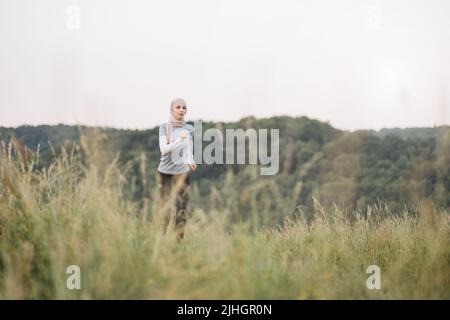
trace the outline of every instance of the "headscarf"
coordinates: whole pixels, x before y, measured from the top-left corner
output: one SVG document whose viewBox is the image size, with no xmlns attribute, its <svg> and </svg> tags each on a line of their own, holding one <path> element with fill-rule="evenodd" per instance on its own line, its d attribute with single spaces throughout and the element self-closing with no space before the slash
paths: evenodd
<svg viewBox="0 0 450 320">
<path fill-rule="evenodd" d="M 174 109 L 174 106 L 179 102 L 183 102 L 181 103 L 186 104 L 185 100 L 181 98 L 177 98 L 173 100 L 172 101 L 170 105 L 170 113 L 171 115 L 167 123 L 166 130 L 167 142 L 169 145 L 172 141 L 173 139 L 173 128 L 176 127 L 183 127 L 185 123 L 184 119 L 182 120 L 176 120 Z"/>
</svg>

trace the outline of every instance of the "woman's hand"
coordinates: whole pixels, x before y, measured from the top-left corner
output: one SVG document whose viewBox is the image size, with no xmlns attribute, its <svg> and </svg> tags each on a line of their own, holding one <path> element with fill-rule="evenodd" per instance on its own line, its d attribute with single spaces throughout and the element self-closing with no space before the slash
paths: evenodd
<svg viewBox="0 0 450 320">
<path fill-rule="evenodd" d="M 198 166 L 194 163 L 190 163 L 192 164 L 189 164 L 190 169 L 194 172 L 196 171 L 197 167 Z"/>
<path fill-rule="evenodd" d="M 188 136 L 186 131 L 182 131 L 180 135 L 181 139 L 183 140 L 187 138 Z"/>
</svg>

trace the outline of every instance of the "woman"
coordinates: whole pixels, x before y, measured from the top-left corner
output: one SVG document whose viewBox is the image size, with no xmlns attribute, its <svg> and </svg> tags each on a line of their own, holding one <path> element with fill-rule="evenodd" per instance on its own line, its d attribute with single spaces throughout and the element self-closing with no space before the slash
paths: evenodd
<svg viewBox="0 0 450 320">
<path fill-rule="evenodd" d="M 170 105 L 170 118 L 167 123 L 161 124 L 159 130 L 159 144 L 161 153 L 161 157 L 157 174 L 158 184 L 160 188 L 160 194 L 163 201 L 167 203 L 173 190 L 176 199 L 175 226 L 178 241 L 183 238 L 187 215 L 186 211 L 189 198 L 190 170 L 196 171 L 197 167 L 193 159 L 193 137 L 194 129 L 192 125 L 188 124 L 184 121 L 187 110 L 186 101 L 181 98 L 175 98 Z M 164 230 L 168 227 L 171 217 L 170 213 L 165 214 L 165 221 Z"/>
</svg>

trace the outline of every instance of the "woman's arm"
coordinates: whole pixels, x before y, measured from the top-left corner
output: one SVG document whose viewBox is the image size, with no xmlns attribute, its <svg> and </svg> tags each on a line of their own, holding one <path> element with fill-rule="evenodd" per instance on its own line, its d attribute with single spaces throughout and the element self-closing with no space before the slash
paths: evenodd
<svg viewBox="0 0 450 320">
<path fill-rule="evenodd" d="M 161 124 L 159 130 L 159 145 L 162 156 L 172 151 L 177 145 L 181 143 L 181 138 L 178 139 L 174 141 L 169 144 L 167 140 L 166 126 L 165 124 Z"/>
<path fill-rule="evenodd" d="M 165 136 L 160 136 L 159 139 L 159 145 L 162 156 L 172 151 L 172 149 L 179 145 L 181 142 L 181 138 L 176 139 L 175 141 L 169 144 L 167 142 L 167 137 Z"/>
</svg>

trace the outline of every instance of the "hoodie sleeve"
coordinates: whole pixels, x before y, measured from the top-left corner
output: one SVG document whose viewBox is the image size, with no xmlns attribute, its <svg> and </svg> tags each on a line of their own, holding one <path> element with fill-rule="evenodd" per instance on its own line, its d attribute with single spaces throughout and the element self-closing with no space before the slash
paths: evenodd
<svg viewBox="0 0 450 320">
<path fill-rule="evenodd" d="M 176 140 L 169 144 L 167 142 L 166 128 L 162 125 L 160 125 L 159 132 L 159 147 L 162 155 L 164 155 L 170 152 L 177 146 L 181 143 L 181 138 L 176 139 Z"/>
</svg>

